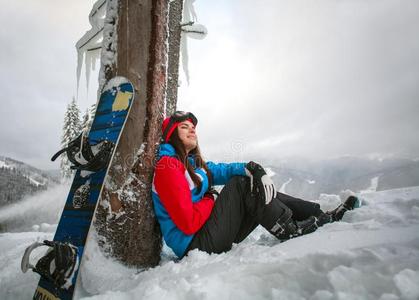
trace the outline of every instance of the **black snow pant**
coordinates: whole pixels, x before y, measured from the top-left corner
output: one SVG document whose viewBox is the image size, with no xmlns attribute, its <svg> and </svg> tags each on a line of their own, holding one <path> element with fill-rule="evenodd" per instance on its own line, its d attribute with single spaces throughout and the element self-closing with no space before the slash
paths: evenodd
<svg viewBox="0 0 419 300">
<path fill-rule="evenodd" d="M 185 253 L 191 250 L 196 249 L 210 253 L 220 253 L 228 251 L 232 248 L 233 243 L 240 243 L 260 224 L 269 231 L 276 222 L 288 214 L 293 221 L 301 221 L 313 216 L 317 216 L 322 213 L 319 204 L 295 198 L 278 192 L 276 196 L 268 205 L 264 205 L 263 200 L 257 199 L 251 195 L 250 186 L 250 178 L 243 176 L 234 176 L 228 182 L 222 190 L 216 201 L 210 217 L 200 230 L 196 233 Z"/>
</svg>

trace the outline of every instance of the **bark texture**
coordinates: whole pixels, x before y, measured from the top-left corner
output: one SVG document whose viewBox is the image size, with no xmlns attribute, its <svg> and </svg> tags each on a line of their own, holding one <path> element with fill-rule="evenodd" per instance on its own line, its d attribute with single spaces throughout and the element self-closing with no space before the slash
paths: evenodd
<svg viewBox="0 0 419 300">
<path fill-rule="evenodd" d="M 181 28 L 183 5 L 183 0 L 175 0 L 170 2 L 169 7 L 169 27 L 168 50 L 168 63 L 167 92 L 166 115 L 168 116 L 174 113 L 176 109 L 178 90 L 179 67 L 180 51 Z"/>
<path fill-rule="evenodd" d="M 117 33 L 117 56 L 115 65 L 107 69 L 106 75 L 107 79 L 116 76 L 124 76 L 132 82 L 135 88 L 135 100 L 115 152 L 97 211 L 95 225 L 102 248 L 112 256 L 127 265 L 138 267 L 149 267 L 157 265 L 160 259 L 161 245 L 161 235 L 159 227 L 154 215 L 151 193 L 151 186 L 155 156 L 160 137 L 160 129 L 163 117 L 166 84 L 167 30 L 168 0 L 119 0 L 116 29 Z"/>
</svg>

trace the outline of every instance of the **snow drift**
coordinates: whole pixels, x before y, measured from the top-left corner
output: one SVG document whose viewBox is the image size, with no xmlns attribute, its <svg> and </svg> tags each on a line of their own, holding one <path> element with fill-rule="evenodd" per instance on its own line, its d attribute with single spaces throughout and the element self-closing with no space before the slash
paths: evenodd
<svg viewBox="0 0 419 300">
<path fill-rule="evenodd" d="M 419 299 L 419 187 L 377 192 L 368 192 L 361 195 L 364 200 L 363 206 L 346 214 L 342 222 L 328 224 L 314 233 L 285 242 L 280 244 L 262 228 L 258 227 L 243 243 L 234 246 L 230 252 L 212 256 L 195 250 L 182 260 L 178 262 L 168 249 L 164 249 L 160 266 L 147 270 L 131 269 L 103 256 L 95 243 L 89 243 L 81 273 L 82 287 L 77 296 L 84 299 L 357 299 Z M 19 268 L 20 260 L 25 247 L 34 241 L 53 237 L 53 233 L 43 231 L 41 227 L 36 231 L 0 234 L 0 265 L 2 269 L 0 276 L 0 294 L 2 299 L 22 299 L 31 297 L 38 280 L 37 274 L 22 274 Z M 338 196 L 322 195 L 318 200 L 324 210 L 334 206 L 340 201 Z"/>
</svg>

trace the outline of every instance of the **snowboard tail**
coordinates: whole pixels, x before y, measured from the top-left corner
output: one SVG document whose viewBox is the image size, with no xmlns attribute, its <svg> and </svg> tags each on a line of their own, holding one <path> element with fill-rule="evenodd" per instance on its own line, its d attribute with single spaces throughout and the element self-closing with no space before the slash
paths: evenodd
<svg viewBox="0 0 419 300">
<path fill-rule="evenodd" d="M 115 77 L 106 84 L 106 90 L 102 92 L 99 99 L 95 116 L 87 138 L 88 146 L 92 148 L 91 154 L 99 153 L 100 149 L 94 149 L 95 146 L 101 143 L 113 144 L 109 157 L 99 168 L 88 169 L 85 158 L 76 160 L 79 165 L 75 164 L 76 172 L 54 238 L 54 242 L 67 243 L 77 248 L 79 262 L 82 263 L 82 258 L 92 220 L 94 216 L 106 176 L 122 131 L 134 99 L 134 89 L 132 84 L 126 79 L 122 77 Z M 41 277 L 33 299 L 72 299 L 75 290 L 77 277 L 80 267 L 75 270 L 73 284 L 67 288 L 57 286 L 45 277 Z M 79 142 L 75 143 L 57 153 L 54 158 L 65 152 L 69 155 L 75 155 L 77 149 L 69 147 L 77 147 L 83 157 L 83 148 L 87 145 L 81 134 Z M 86 156 L 92 158 L 90 154 Z"/>
</svg>

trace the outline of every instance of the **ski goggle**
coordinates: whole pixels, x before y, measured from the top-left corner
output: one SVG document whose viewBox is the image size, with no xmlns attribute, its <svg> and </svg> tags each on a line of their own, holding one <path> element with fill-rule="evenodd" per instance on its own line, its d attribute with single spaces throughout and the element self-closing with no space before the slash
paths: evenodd
<svg viewBox="0 0 419 300">
<path fill-rule="evenodd" d="M 176 123 L 179 123 L 190 119 L 192 122 L 194 126 L 196 126 L 198 122 L 197 118 L 190 112 L 181 111 L 177 111 L 171 115 L 169 119 L 169 123 L 168 124 L 164 130 L 162 136 L 162 141 L 167 142 L 168 138 L 168 136 L 172 133 L 174 129 L 172 129 Z"/>
</svg>

